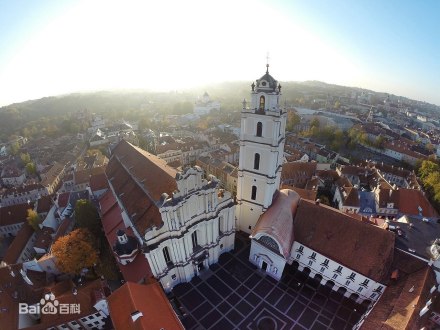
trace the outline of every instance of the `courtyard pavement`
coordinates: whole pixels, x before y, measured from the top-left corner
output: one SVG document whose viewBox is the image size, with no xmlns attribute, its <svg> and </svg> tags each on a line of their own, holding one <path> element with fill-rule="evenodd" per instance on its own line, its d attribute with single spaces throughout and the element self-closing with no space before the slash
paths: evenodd
<svg viewBox="0 0 440 330">
<path fill-rule="evenodd" d="M 172 293 L 182 306 L 186 313 L 182 321 L 186 329 L 214 329 L 218 330 L 239 329 L 259 329 L 263 330 L 282 329 L 311 329 L 315 330 L 334 329 L 351 329 L 365 311 L 364 307 L 322 285 L 317 281 L 289 266 L 285 268 L 281 281 L 276 281 L 254 266 L 248 261 L 250 246 L 250 240 L 241 234 L 237 233 L 234 251 L 221 255 L 218 264 L 212 265 L 208 271 L 200 277 L 196 276 L 190 283 L 179 284 L 173 289 Z"/>
</svg>

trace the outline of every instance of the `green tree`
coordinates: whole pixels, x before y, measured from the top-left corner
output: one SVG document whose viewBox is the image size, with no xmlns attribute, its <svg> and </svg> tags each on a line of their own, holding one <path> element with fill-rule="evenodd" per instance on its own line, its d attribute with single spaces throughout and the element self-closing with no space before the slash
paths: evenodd
<svg viewBox="0 0 440 330">
<path fill-rule="evenodd" d="M 12 155 L 16 155 L 18 152 L 20 148 L 18 142 L 14 142 L 11 146 L 10 148 L 11 152 Z"/>
<path fill-rule="evenodd" d="M 310 125 L 311 130 L 313 127 L 318 128 L 320 127 L 320 122 L 318 118 L 315 117 L 311 120 Z"/>
<path fill-rule="evenodd" d="M 28 209 L 27 212 L 27 218 L 26 218 L 28 223 L 35 231 L 39 231 L 40 229 L 39 225 L 40 225 L 42 221 L 40 218 L 40 217 L 37 212 L 32 209 Z"/>
<path fill-rule="evenodd" d="M 98 260 L 98 255 L 95 247 L 93 243 L 94 239 L 93 235 L 86 229 L 76 229 L 67 235 L 59 238 L 52 246 L 51 253 L 56 259 L 57 269 L 64 273 L 74 274 L 79 275 L 84 268 L 89 268 L 95 265 Z"/>
<path fill-rule="evenodd" d="M 22 153 L 21 152 L 20 157 L 22 161 L 24 165 L 25 163 L 25 165 L 31 162 L 31 157 L 30 157 L 29 153 Z"/>
<path fill-rule="evenodd" d="M 297 114 L 291 111 L 287 113 L 287 119 L 286 130 L 288 131 L 292 131 L 296 125 L 298 125 L 300 122 L 300 116 Z"/>
<path fill-rule="evenodd" d="M 25 168 L 28 174 L 32 175 L 36 174 L 36 167 L 34 163 L 32 162 L 30 162 L 26 164 Z"/>
<path fill-rule="evenodd" d="M 439 165 L 436 163 L 432 161 L 423 161 L 419 169 L 419 175 L 423 182 L 431 173 L 435 172 L 438 172 L 440 169 Z"/>
<path fill-rule="evenodd" d="M 89 201 L 85 199 L 81 199 L 76 202 L 75 209 L 75 220 L 77 228 L 86 228 L 97 237 L 99 237 L 101 230 L 101 223 L 99 215 L 97 210 L 93 204 Z"/>
</svg>

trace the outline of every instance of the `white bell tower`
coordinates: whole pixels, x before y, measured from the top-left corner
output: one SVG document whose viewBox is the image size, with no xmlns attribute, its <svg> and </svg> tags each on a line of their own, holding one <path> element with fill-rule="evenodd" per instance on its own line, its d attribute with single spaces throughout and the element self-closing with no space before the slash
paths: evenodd
<svg viewBox="0 0 440 330">
<path fill-rule="evenodd" d="M 249 108 L 244 100 L 241 115 L 240 154 L 238 174 L 238 186 L 237 197 L 238 205 L 237 210 L 239 230 L 250 234 L 261 214 L 265 212 L 271 204 L 275 192 L 279 189 L 282 165 L 285 139 L 286 112 L 281 109 L 279 105 L 281 93 L 281 86 L 269 73 L 269 65 L 268 63 L 266 73 L 251 86 L 251 103 Z"/>
</svg>

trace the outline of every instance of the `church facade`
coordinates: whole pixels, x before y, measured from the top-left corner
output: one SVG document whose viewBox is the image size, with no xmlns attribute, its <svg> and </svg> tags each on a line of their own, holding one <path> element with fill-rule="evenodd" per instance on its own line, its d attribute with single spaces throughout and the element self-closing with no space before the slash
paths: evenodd
<svg viewBox="0 0 440 330">
<path fill-rule="evenodd" d="M 120 251 L 126 250 L 127 238 L 122 231 L 129 229 L 137 239 L 142 253 L 147 260 L 153 275 L 159 280 L 166 291 L 170 291 L 176 284 L 189 281 L 210 265 L 217 262 L 220 255 L 234 249 L 235 227 L 235 207 L 229 192 L 219 189 L 219 182 L 213 175 L 205 180 L 203 171 L 197 166 L 178 172 L 169 166 L 159 158 L 123 140 L 113 150 L 106 172 L 110 188 L 120 208 L 124 228 L 119 228 L 117 246 Z M 124 255 L 137 249 L 129 249 Z M 125 264 L 131 260 L 126 258 Z"/>
</svg>

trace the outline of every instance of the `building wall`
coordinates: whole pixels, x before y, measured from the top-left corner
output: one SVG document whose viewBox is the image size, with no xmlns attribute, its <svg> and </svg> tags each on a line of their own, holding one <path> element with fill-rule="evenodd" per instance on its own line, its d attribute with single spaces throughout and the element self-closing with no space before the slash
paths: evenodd
<svg viewBox="0 0 440 330">
<path fill-rule="evenodd" d="M 289 263 L 297 262 L 299 264 L 298 269 L 303 272 L 307 267 L 310 271 L 309 277 L 315 277 L 318 273 L 322 278 L 321 283 L 326 285 L 329 281 L 334 284 L 332 289 L 336 291 L 340 288 L 344 288 L 346 291 L 344 295 L 349 298 L 353 293 L 357 295 L 357 302 L 361 303 L 365 300 L 376 301 L 384 291 L 386 287 L 384 284 L 375 281 L 345 266 L 334 261 L 296 241 L 295 241 L 291 250 L 291 256 Z"/>
<path fill-rule="evenodd" d="M 161 229 L 154 228 L 146 233 L 144 238 L 147 245 L 151 250 L 145 254 L 154 276 L 159 279 L 166 291 L 170 290 L 177 284 L 189 281 L 200 272 L 201 268 L 207 268 L 212 264 L 217 263 L 220 255 L 234 249 L 235 227 L 235 207 L 229 192 L 224 192 L 223 197 L 219 197 L 218 182 L 215 177 L 211 177 L 211 181 L 203 180 L 203 171 L 198 167 L 187 169 L 177 181 L 179 192 L 173 197 L 180 202 L 174 204 L 172 198 L 168 199 L 160 209 L 161 214 L 164 224 Z M 167 249 L 170 260 L 168 264 L 163 249 Z M 193 233 L 197 236 L 197 247 L 193 243 Z"/>
<path fill-rule="evenodd" d="M 0 236 L 3 237 L 12 236 L 16 236 L 18 232 L 21 228 L 24 222 L 22 221 L 23 222 L 19 222 L 12 224 L 0 227 Z"/>
<path fill-rule="evenodd" d="M 267 263 L 267 268 L 265 271 L 267 274 L 277 280 L 280 280 L 287 260 L 280 255 L 270 250 L 260 243 L 254 239 L 252 239 L 251 244 L 251 249 L 249 259 L 250 262 L 258 267 L 258 268 L 263 269 L 263 263 Z"/>
</svg>

